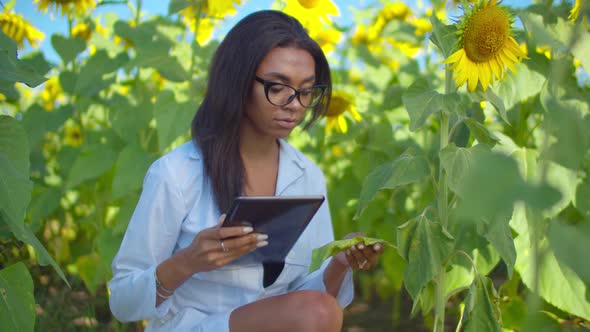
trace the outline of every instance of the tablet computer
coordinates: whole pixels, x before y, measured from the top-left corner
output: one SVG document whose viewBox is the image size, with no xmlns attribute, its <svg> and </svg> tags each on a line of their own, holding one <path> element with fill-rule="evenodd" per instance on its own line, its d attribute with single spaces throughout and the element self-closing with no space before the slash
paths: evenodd
<svg viewBox="0 0 590 332">
<path fill-rule="evenodd" d="M 307 196 L 240 196 L 235 198 L 232 206 L 226 215 L 223 226 L 252 226 L 255 232 L 269 235 L 269 244 L 250 253 L 247 260 L 253 260 L 259 262 L 283 262 L 286 256 L 297 241 L 325 199 L 323 195 L 311 195 Z"/>
</svg>

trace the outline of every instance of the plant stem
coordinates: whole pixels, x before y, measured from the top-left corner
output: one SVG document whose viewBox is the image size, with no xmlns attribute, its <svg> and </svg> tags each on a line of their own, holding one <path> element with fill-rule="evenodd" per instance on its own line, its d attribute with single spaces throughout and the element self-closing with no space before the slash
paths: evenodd
<svg viewBox="0 0 590 332">
<path fill-rule="evenodd" d="M 444 267 L 436 278 L 435 288 L 435 319 L 433 332 L 444 332 L 446 299 L 445 288 L 445 283 L 446 275 Z M 448 191 L 448 185 L 446 179 L 446 175 L 441 164 L 439 160 L 438 198 L 437 196 L 439 220 L 443 227 L 447 227 Z M 439 113 L 440 117 L 440 142 L 439 151 L 441 151 L 447 146 L 449 137 L 449 117 L 442 109 Z M 445 71 L 445 93 L 447 94 L 451 92 L 453 88 L 452 75 L 452 71 L 448 67 Z"/>
</svg>

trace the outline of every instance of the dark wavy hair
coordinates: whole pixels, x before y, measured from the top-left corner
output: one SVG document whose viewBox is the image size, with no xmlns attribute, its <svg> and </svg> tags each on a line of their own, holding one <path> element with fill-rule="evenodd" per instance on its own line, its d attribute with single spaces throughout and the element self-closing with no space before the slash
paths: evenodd
<svg viewBox="0 0 590 332">
<path fill-rule="evenodd" d="M 200 147 L 204 161 L 204 171 L 208 175 L 217 205 L 220 211 L 227 212 L 234 198 L 243 192 L 244 169 L 239 150 L 239 130 L 245 106 L 254 81 L 257 68 L 267 54 L 276 47 L 293 47 L 309 51 L 315 62 L 316 83 L 328 85 L 328 91 L 320 104 L 313 108 L 304 125 L 305 130 L 326 111 L 330 101 L 331 83 L 330 69 L 326 57 L 317 43 L 311 38 L 298 20 L 279 11 L 265 10 L 250 14 L 237 23 L 228 33 L 217 49 L 210 66 L 207 89 L 204 99 L 193 118 L 191 130 L 193 141 Z"/>
</svg>

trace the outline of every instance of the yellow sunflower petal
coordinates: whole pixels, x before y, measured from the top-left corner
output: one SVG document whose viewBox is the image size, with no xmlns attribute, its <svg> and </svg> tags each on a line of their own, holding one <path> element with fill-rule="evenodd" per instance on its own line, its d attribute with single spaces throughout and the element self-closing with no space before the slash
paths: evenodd
<svg viewBox="0 0 590 332">
<path fill-rule="evenodd" d="M 349 109 L 349 112 L 352 116 L 355 121 L 360 122 L 362 119 L 361 115 L 358 112 L 355 107 L 353 107 Z"/>
<path fill-rule="evenodd" d="M 478 72 L 478 76 L 484 91 L 486 91 L 490 81 L 490 73 L 488 73 L 488 69 L 486 66 L 486 62 L 482 62 L 477 64 Z"/>
<path fill-rule="evenodd" d="M 337 119 L 338 126 L 339 130 L 343 133 L 346 133 L 348 130 L 347 122 L 343 116 L 339 116 Z"/>
</svg>

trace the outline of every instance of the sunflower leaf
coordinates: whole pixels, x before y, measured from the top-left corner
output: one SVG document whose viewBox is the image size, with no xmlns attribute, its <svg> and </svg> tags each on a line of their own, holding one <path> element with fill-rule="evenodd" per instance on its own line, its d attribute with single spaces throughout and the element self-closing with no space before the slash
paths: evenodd
<svg viewBox="0 0 590 332">
<path fill-rule="evenodd" d="M 171 0 L 168 7 L 168 15 L 172 15 L 189 6 L 194 5 L 194 2 L 193 2 L 189 0 Z"/>
<path fill-rule="evenodd" d="M 443 270 L 444 263 L 451 254 L 454 248 L 455 240 L 440 223 L 432 221 L 424 214 L 410 220 L 398 227 L 397 240 L 399 254 L 408 262 L 405 272 L 404 281 L 406 288 L 413 299 L 417 298 L 423 288 L 440 273 L 445 271 Z"/>
<path fill-rule="evenodd" d="M 433 14 L 430 19 L 433 29 L 432 33 L 430 37 L 430 41 L 436 45 L 441 52 L 444 57 L 447 58 L 451 55 L 455 47 L 457 40 L 457 35 L 456 33 L 457 29 L 455 25 L 446 25 L 441 22 L 436 15 Z"/>
<path fill-rule="evenodd" d="M 71 61 L 86 48 L 86 43 L 84 39 L 76 37 L 74 38 L 66 38 L 58 34 L 53 34 L 51 37 L 51 43 L 53 47 L 60 56 L 64 64 L 67 64 Z"/>
<path fill-rule="evenodd" d="M 355 237 L 348 239 L 334 241 L 327 244 L 321 247 L 314 249 L 312 253 L 312 260 L 309 269 L 310 273 L 318 269 L 326 259 L 335 255 L 340 252 L 345 250 L 360 243 L 362 243 L 367 246 L 371 246 L 377 244 L 379 244 L 390 247 L 395 248 L 395 246 L 387 241 L 382 239 L 373 238 L 360 236 L 355 236 Z"/>
<path fill-rule="evenodd" d="M 22 262 L 19 262 L 0 270 L 0 288 L 2 296 L 2 301 L 0 301 L 0 319 L 3 323 L 4 329 L 8 331 L 33 331 L 35 323 L 35 299 L 33 293 L 34 285 L 30 273 Z"/>
<path fill-rule="evenodd" d="M 431 114 L 440 111 L 454 113 L 463 108 L 461 105 L 464 101 L 458 93 L 442 94 L 431 88 L 427 80 L 423 78 L 419 78 L 410 86 L 402 96 L 403 101 L 410 118 L 410 130 L 415 131 L 421 128 Z"/>
<path fill-rule="evenodd" d="M 499 298 L 490 279 L 484 276 L 477 275 L 469 289 L 465 305 L 464 320 L 465 332 L 475 331 L 480 332 L 499 332 L 502 330 L 500 326 L 498 317 L 499 309 L 497 305 Z"/>
<path fill-rule="evenodd" d="M 408 149 L 394 161 L 385 163 L 374 170 L 366 177 L 363 183 L 359 200 L 359 205 L 356 214 L 354 218 L 357 219 L 378 191 L 386 188 L 393 189 L 399 186 L 417 182 L 421 180 L 430 174 L 430 169 L 427 159 L 423 156 L 415 156 L 412 150 Z"/>
</svg>

